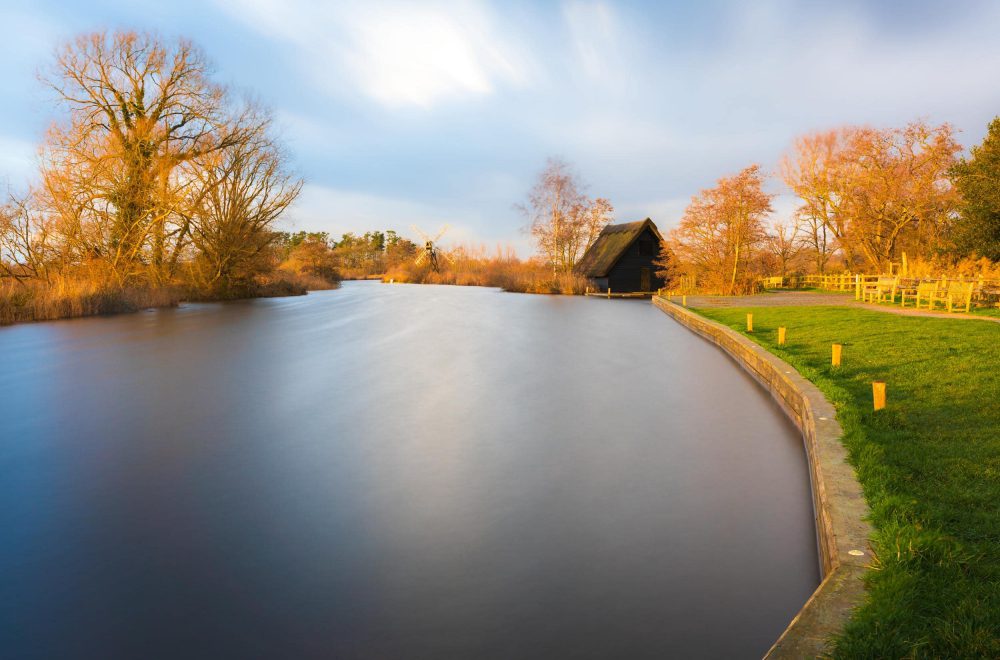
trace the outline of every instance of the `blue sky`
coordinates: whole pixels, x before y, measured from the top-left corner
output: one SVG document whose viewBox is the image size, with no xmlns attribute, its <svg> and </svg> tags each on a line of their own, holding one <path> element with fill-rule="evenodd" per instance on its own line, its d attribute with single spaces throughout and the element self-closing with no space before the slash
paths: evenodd
<svg viewBox="0 0 1000 660">
<path fill-rule="evenodd" d="M 98 0 L 84 3 L 0 1 L 0 177 L 17 189 L 32 180 L 35 146 L 59 111 L 36 77 L 58 44 L 81 32 L 125 27 L 194 39 L 216 66 L 218 80 L 271 106 L 297 171 L 308 181 L 302 196 L 284 223 L 290 228 L 342 232 L 392 227 L 408 235 L 411 223 L 430 229 L 449 222 L 451 241 L 514 244 L 524 256 L 532 251 L 514 204 L 520 202 L 549 155 L 570 161 L 589 185 L 589 194 L 610 197 L 622 222 L 650 216 L 665 230 L 676 224 L 691 194 L 755 161 L 772 173 L 796 134 L 846 124 L 899 125 L 917 117 L 955 125 L 965 146 L 982 140 L 988 120 L 1000 113 L 1000 2 L 700 2 L 696 3 L 532 2 L 311 2 L 307 0 Z M 774 181 L 779 216 L 788 214 L 795 204 Z"/>
</svg>

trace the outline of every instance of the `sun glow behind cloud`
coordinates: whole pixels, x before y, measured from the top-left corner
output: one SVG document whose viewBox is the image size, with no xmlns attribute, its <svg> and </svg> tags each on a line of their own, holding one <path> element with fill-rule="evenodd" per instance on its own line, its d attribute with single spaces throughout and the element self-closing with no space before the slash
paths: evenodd
<svg viewBox="0 0 1000 660">
<path fill-rule="evenodd" d="M 510 40 L 501 38 L 495 26 L 496 20 L 486 5 L 474 2 L 446 5 L 407 3 L 366 3 L 354 6 L 323 6 L 301 0 L 280 3 L 269 0 L 219 0 L 221 6 L 259 32 L 293 45 L 300 53 L 299 59 L 312 69 L 314 79 L 330 88 L 359 90 L 379 103 L 389 106 L 417 106 L 428 108 L 446 99 L 492 94 L 500 85 L 519 85 L 525 82 L 527 68 L 523 52 Z"/>
<path fill-rule="evenodd" d="M 518 82 L 519 73 L 501 47 L 490 38 L 487 22 L 481 14 L 475 13 L 457 17 L 426 8 L 412 7 L 402 11 L 378 11 L 356 17 L 356 37 L 350 64 L 360 85 L 374 98 L 388 104 L 413 104 L 427 107 L 442 98 L 467 94 L 490 94 L 496 81 Z"/>
</svg>

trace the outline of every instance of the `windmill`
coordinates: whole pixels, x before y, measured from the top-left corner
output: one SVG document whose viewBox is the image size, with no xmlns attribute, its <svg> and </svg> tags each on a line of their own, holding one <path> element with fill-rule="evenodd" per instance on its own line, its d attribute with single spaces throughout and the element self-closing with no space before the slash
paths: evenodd
<svg viewBox="0 0 1000 660">
<path fill-rule="evenodd" d="M 418 265 L 428 261 L 433 271 L 440 272 L 438 257 L 440 256 L 450 261 L 451 259 L 446 253 L 441 251 L 436 245 L 448 229 L 448 225 L 444 225 L 439 231 L 436 236 L 432 238 L 426 233 L 414 225 L 410 227 L 424 239 L 424 250 L 420 252 L 414 263 Z"/>
</svg>

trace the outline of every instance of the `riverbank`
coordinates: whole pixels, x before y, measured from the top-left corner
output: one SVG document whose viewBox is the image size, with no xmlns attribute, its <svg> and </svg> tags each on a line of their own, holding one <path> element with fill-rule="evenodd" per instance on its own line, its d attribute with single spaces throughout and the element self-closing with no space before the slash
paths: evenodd
<svg viewBox="0 0 1000 660">
<path fill-rule="evenodd" d="M 138 312 L 144 309 L 174 307 L 185 301 L 202 302 L 304 295 L 310 290 L 335 289 L 340 283 L 292 273 L 236 291 L 203 293 L 178 287 L 103 287 L 79 280 L 57 279 L 50 283 L 31 281 L 20 283 L 10 281 L 0 286 L 0 326 L 34 322 Z"/>
<path fill-rule="evenodd" d="M 843 630 L 853 611 L 864 599 L 864 586 L 861 580 L 869 565 L 868 548 L 871 530 L 866 520 L 868 511 L 855 474 L 848 461 L 834 407 L 813 384 L 794 371 L 790 365 L 724 325 L 706 318 L 663 297 L 654 297 L 653 304 L 684 326 L 718 346 L 767 390 L 799 430 L 807 458 L 817 541 L 823 580 L 764 657 L 770 660 L 821 657 L 827 649 L 829 638 Z"/>
<path fill-rule="evenodd" d="M 1000 657 L 1000 498 L 1000 419 L 995 406 L 1000 397 L 1000 351 L 996 349 L 1000 335 L 995 324 L 956 319 L 898 316 L 871 309 L 815 306 L 811 307 L 751 307 L 695 309 L 703 316 L 721 322 L 785 360 L 819 388 L 836 407 L 846 449 L 872 511 L 874 561 L 866 580 L 868 596 L 841 634 L 833 640 L 833 657 Z M 875 379 L 888 383 L 888 408 L 877 413 L 872 410 L 872 384 Z M 843 344 L 843 365 L 830 367 L 830 344 Z M 787 327 L 787 345 L 777 346 L 777 327 Z M 754 333 L 746 333 L 746 313 L 753 313 Z"/>
</svg>

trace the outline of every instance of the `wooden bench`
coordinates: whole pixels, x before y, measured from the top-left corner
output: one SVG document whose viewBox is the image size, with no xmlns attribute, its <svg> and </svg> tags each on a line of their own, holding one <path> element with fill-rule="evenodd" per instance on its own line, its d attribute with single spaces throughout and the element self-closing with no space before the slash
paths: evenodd
<svg viewBox="0 0 1000 660">
<path fill-rule="evenodd" d="M 879 277 L 876 281 L 865 283 L 863 291 L 863 300 L 873 303 L 878 302 L 882 302 L 888 294 L 890 302 L 894 302 L 899 279 L 896 277 Z"/>
<path fill-rule="evenodd" d="M 901 291 L 901 306 L 905 307 L 908 299 L 914 300 L 915 308 L 919 309 L 922 301 L 926 304 L 928 309 L 930 309 L 933 301 L 937 294 L 938 290 L 938 281 L 932 281 L 930 282 L 920 282 L 914 287 L 910 288 L 906 288 Z"/>
<path fill-rule="evenodd" d="M 946 289 L 939 289 L 931 300 L 929 309 L 933 309 L 934 306 L 938 301 L 945 305 L 947 311 L 950 313 L 964 307 L 965 313 L 969 313 L 971 309 L 971 302 L 975 283 L 971 282 L 963 282 L 953 281 L 949 282 Z"/>
</svg>

